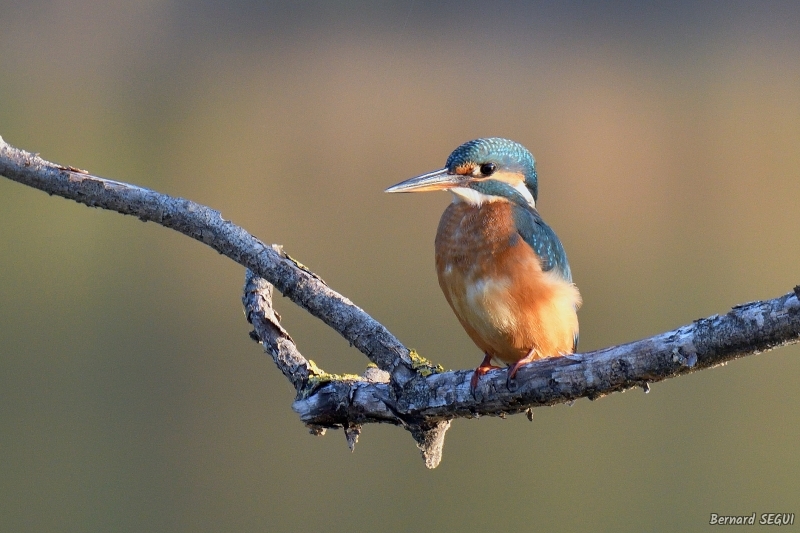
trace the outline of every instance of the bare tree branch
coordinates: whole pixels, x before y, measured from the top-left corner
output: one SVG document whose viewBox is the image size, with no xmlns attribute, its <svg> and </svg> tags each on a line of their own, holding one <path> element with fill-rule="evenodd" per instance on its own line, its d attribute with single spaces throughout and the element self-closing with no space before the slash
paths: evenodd
<svg viewBox="0 0 800 533">
<path fill-rule="evenodd" d="M 152 221 L 200 241 L 268 280 L 295 303 L 320 319 L 340 334 L 380 368 L 390 372 L 400 387 L 415 375 L 407 349 L 383 326 L 346 298 L 328 287 L 321 279 L 293 260 L 278 247 L 267 246 L 240 227 L 222 218 L 220 213 L 210 208 L 182 198 L 176 198 L 137 186 L 97 177 L 77 168 L 59 165 L 45 161 L 36 155 L 11 147 L 0 136 L 0 175 L 51 194 L 74 200 L 91 207 L 98 207 L 137 217 L 143 221 Z"/>
<path fill-rule="evenodd" d="M 649 338 L 596 351 L 537 361 L 519 368 L 516 390 L 507 389 L 505 369 L 492 371 L 482 376 L 474 396 L 470 390 L 471 370 L 437 373 L 415 382 L 415 390 L 406 390 L 401 397 L 393 399 L 385 384 L 330 382 L 309 397 L 296 400 L 293 407 L 305 423 L 332 427 L 350 422 L 385 422 L 387 411 L 395 413 L 401 423 L 517 413 L 535 407 L 567 402 L 584 397 L 591 399 L 638 386 L 648 392 L 650 383 L 726 363 L 737 358 L 762 352 L 800 340 L 800 286 L 795 291 L 775 299 L 737 306 L 725 315 L 715 315 Z"/>
<path fill-rule="evenodd" d="M 0 137 L 0 176 L 94 207 L 100 207 L 161 224 L 200 241 L 248 268 L 243 301 L 249 322 L 255 327 L 250 336 L 259 341 L 298 392 L 292 407 L 315 435 L 324 433 L 325 428 L 342 428 L 352 450 L 365 423 L 389 423 L 402 426 L 412 434 L 429 469 L 440 462 L 444 437 L 452 419 L 518 413 L 539 406 L 567 402 L 583 397 L 592 398 L 638 386 L 648 390 L 650 383 L 713 366 L 800 340 L 800 287 L 779 298 L 737 306 L 724 316 L 714 315 L 675 330 L 624 345 L 532 363 L 521 368 L 509 391 L 504 370 L 491 371 L 483 376 L 476 391 L 470 391 L 471 370 L 444 372 L 409 350 L 376 321 L 276 246 L 267 246 L 241 228 L 223 219 L 217 211 L 190 201 L 124 183 L 99 178 L 79 169 L 52 164 L 33 154 L 9 146 Z M 377 366 L 360 375 L 329 375 L 301 355 L 272 307 L 272 286 L 330 326 L 361 351 Z"/>
</svg>

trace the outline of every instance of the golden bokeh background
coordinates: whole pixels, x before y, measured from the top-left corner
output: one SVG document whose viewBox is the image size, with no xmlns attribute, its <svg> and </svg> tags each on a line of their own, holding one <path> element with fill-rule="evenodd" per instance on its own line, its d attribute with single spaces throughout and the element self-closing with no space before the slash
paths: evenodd
<svg viewBox="0 0 800 533">
<path fill-rule="evenodd" d="M 800 9 L 796 3 L 683 3 L 670 5 L 515 2 L 233 2 L 0 1 L 0 133 L 7 142 L 57 162 L 210 205 L 266 242 L 277 242 L 415 349 L 448 368 L 473 368 L 481 359 L 439 293 L 433 266 L 433 237 L 448 194 L 385 196 L 384 187 L 440 166 L 459 143 L 481 136 L 507 136 L 531 148 L 540 166 L 540 212 L 562 237 L 585 302 L 580 314 L 583 351 L 657 334 L 747 301 L 777 297 L 800 283 Z M 239 303 L 244 269 L 196 242 L 153 224 L 86 207 L 1 179 L 0 195 L 0 530 L 5 531 L 684 531 L 705 529 L 710 513 L 800 512 L 798 346 L 654 385 L 649 396 L 638 391 L 537 410 L 532 425 L 522 416 L 454 422 L 439 469 L 427 471 L 408 433 L 394 427 L 367 426 L 353 455 L 340 431 L 312 438 L 291 411 L 292 388 L 252 340 Z M 280 297 L 276 304 L 302 353 L 330 371 L 361 372 L 367 359 L 315 319 Z"/>
</svg>

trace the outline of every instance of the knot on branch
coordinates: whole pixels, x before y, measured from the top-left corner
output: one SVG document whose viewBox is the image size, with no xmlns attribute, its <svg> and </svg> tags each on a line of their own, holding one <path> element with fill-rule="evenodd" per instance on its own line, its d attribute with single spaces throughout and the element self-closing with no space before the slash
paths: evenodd
<svg viewBox="0 0 800 533">
<path fill-rule="evenodd" d="M 432 423 L 424 422 L 422 424 L 411 426 L 409 429 L 416 442 L 421 454 L 427 468 L 432 469 L 437 467 L 441 461 L 445 435 L 451 424 L 451 420 L 446 420 Z"/>
</svg>

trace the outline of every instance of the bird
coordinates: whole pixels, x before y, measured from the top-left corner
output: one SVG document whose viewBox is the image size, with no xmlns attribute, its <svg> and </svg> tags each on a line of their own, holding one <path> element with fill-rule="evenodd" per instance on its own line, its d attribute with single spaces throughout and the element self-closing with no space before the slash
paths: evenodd
<svg viewBox="0 0 800 533">
<path fill-rule="evenodd" d="M 535 360 L 572 354 L 577 350 L 579 329 L 577 311 L 583 301 L 574 281 L 563 245 L 556 234 L 544 221 L 537 210 L 538 182 L 535 159 L 529 150 L 517 142 L 502 138 L 478 138 L 458 146 L 446 160 L 445 167 L 398 183 L 385 190 L 389 193 L 406 193 L 444 190 L 453 194 L 453 200 L 442 214 L 435 239 L 435 262 L 438 281 L 445 298 L 469 337 L 484 352 L 484 358 L 469 380 L 473 394 L 485 373 L 498 368 L 492 361 L 504 363 L 508 366 L 507 385 L 510 389 L 520 367 Z"/>
</svg>

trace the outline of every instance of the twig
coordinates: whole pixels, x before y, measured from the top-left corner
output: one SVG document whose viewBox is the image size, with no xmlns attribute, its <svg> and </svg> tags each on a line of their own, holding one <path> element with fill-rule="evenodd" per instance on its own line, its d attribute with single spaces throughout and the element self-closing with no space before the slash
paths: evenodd
<svg viewBox="0 0 800 533">
<path fill-rule="evenodd" d="M 650 383 L 713 366 L 800 340 L 800 287 L 780 298 L 737 306 L 724 316 L 716 315 L 651 338 L 592 352 L 535 362 L 519 369 L 513 390 L 508 390 L 505 371 L 492 371 L 483 376 L 474 394 L 468 385 L 473 370 L 442 372 L 406 348 L 383 326 L 282 251 L 281 246 L 267 246 L 240 227 L 223 219 L 217 211 L 184 199 L 167 196 L 151 190 L 90 175 L 85 171 L 48 162 L 33 154 L 11 147 L 0 138 L 0 176 L 94 207 L 100 207 L 161 224 L 200 241 L 249 269 L 243 299 L 248 319 L 254 327 L 253 338 L 259 341 L 298 392 L 293 407 L 315 435 L 324 433 L 325 428 L 342 428 L 352 450 L 365 423 L 389 423 L 402 426 L 413 435 L 429 469 L 440 462 L 444 436 L 452 419 L 487 415 L 500 416 L 526 411 L 533 407 L 568 402 L 585 396 L 591 399 L 637 386 L 649 391 Z M 271 306 L 272 286 L 329 325 L 376 364 L 362 375 L 329 375 L 301 355 Z"/>
</svg>

